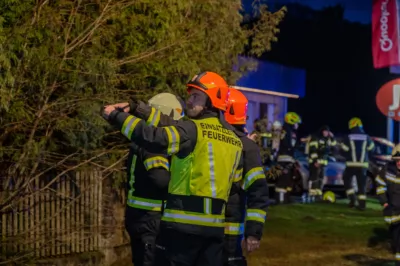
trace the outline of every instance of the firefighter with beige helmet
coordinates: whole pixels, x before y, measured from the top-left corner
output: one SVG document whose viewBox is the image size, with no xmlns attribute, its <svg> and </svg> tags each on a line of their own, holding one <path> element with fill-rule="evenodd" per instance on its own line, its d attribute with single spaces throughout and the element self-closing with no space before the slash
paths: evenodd
<svg viewBox="0 0 400 266">
<path fill-rule="evenodd" d="M 276 120 L 277 121 L 274 121 L 272 125 L 271 136 L 271 155 L 272 161 L 275 161 L 276 158 L 279 150 L 280 141 L 281 141 L 282 128 L 282 124 L 280 121 Z"/>
<path fill-rule="evenodd" d="M 183 103 L 181 99 L 177 96 L 173 94 L 169 93 L 159 93 L 151 98 L 148 102 L 151 107 L 155 108 L 154 111 L 159 110 L 162 114 L 167 115 L 175 120 L 178 120 L 183 117 L 184 114 L 183 109 Z M 158 118 L 157 114 L 152 118 Z"/>
<path fill-rule="evenodd" d="M 395 255 L 396 264 L 394 265 L 400 266 L 400 144 L 397 144 L 392 151 L 392 160 L 384 166 L 377 176 L 375 180 L 377 185 L 376 193 L 383 208 L 384 219 L 387 223 L 389 225 L 389 229 L 392 241 L 392 250 Z"/>
<path fill-rule="evenodd" d="M 132 261 L 135 266 L 152 266 L 154 262 L 155 252 L 155 243 L 159 228 L 162 214 L 163 204 L 167 196 L 168 189 L 168 185 L 170 178 L 170 157 L 163 153 L 152 153 L 142 148 L 138 147 L 135 143 L 131 143 L 127 162 L 128 186 L 127 204 L 125 214 L 125 227 L 130 237 L 130 241 L 132 253 Z M 148 102 L 150 106 L 154 107 L 154 114 L 151 118 L 147 120 L 147 124 L 157 126 L 159 122 L 158 115 L 159 112 L 178 120 L 182 117 L 183 106 L 178 100 L 175 95 L 168 93 L 162 93 L 151 98 Z M 113 105 L 117 108 L 125 108 L 130 105 L 126 103 Z"/>
</svg>

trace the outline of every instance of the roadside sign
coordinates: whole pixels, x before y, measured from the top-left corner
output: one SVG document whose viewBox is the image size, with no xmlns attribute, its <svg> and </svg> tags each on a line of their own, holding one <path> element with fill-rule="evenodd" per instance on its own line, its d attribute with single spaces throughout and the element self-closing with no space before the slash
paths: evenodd
<svg viewBox="0 0 400 266">
<path fill-rule="evenodd" d="M 400 121 L 400 78 L 389 81 L 384 84 L 379 90 L 376 96 L 376 102 L 377 106 L 381 113 L 390 118 L 397 121 Z"/>
</svg>

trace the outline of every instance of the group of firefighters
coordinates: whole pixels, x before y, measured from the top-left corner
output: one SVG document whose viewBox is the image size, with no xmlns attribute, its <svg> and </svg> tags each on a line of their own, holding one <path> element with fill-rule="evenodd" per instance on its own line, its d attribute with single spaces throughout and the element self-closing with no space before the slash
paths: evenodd
<svg viewBox="0 0 400 266">
<path fill-rule="evenodd" d="M 128 180 L 128 192 L 125 224 L 131 239 L 132 261 L 135 266 L 193 266 L 247 265 L 243 250 L 249 253 L 259 248 L 268 206 L 268 187 L 260 148 L 246 129 L 248 100 L 241 92 L 229 86 L 221 76 L 213 72 L 202 72 L 191 79 L 187 84 L 188 97 L 185 109 L 179 98 L 171 94 L 163 93 L 155 96 L 146 104 L 137 100 L 105 106 L 102 110 L 103 118 L 116 127 L 131 141 L 127 166 Z M 374 149 L 374 144 L 363 130 L 361 120 L 353 117 L 349 123 L 350 133 L 340 145 L 346 155 L 346 169 L 343 176 L 351 207 L 355 207 L 358 198 L 358 209 L 364 210 L 366 206 L 366 171 L 368 167 L 368 152 Z M 400 260 L 400 153 L 400 145 L 393 149 L 393 159 L 377 176 L 378 194 L 384 209 L 385 218 L 390 224 L 396 256 Z M 281 173 L 276 182 L 276 198 L 278 203 L 288 202 L 295 168 L 294 152 L 297 141 L 296 131 L 301 121 L 300 116 L 292 111 L 285 115 L 283 126 L 275 124 L 275 128 L 279 131 L 279 139 L 276 151 L 276 161 Z M 317 134 L 311 136 L 307 144 L 310 168 L 309 186 L 306 191 L 309 202 L 322 199 L 322 180 L 330 148 L 336 145 L 336 139 L 325 125 Z M 356 175 L 358 185 L 357 198 L 351 181 Z"/>
<path fill-rule="evenodd" d="M 350 133 L 344 139 L 339 146 L 346 159 L 346 168 L 343 174 L 344 185 L 346 189 L 346 193 L 350 201 L 349 207 L 356 207 L 361 210 L 364 210 L 366 206 L 366 192 L 367 170 L 369 166 L 369 154 L 374 148 L 374 143 L 364 131 L 361 120 L 355 116 L 349 122 L 349 127 Z M 303 202 L 309 203 L 323 200 L 323 180 L 326 166 L 333 147 L 339 145 L 329 127 L 325 125 L 320 128 L 316 133 L 306 138 L 306 147 L 305 152 L 308 156 L 309 170 L 309 175 L 307 185 L 304 189 L 303 197 Z M 271 156 L 269 163 L 277 163 L 283 174 L 277 177 L 275 193 L 277 203 L 282 203 L 289 202 L 290 192 L 292 188 L 293 172 L 295 165 L 294 152 L 294 148 L 298 142 L 295 132 L 297 126 L 292 127 L 286 121 L 282 128 L 279 123 L 275 122 L 270 133 L 264 133 L 265 138 L 271 137 L 271 141 L 263 141 L 266 143 L 270 143 L 272 154 L 276 154 L 276 144 L 273 144 L 275 138 L 282 140 L 288 137 L 288 132 L 291 137 L 290 141 L 284 141 L 283 145 L 278 144 L 279 149 L 286 146 L 290 143 L 289 148 L 284 153 L 278 152 L 278 156 Z M 356 177 L 358 190 L 357 191 L 357 198 L 352 181 L 354 176 Z M 331 200 L 328 193 L 326 200 Z M 293 117 L 296 114 L 290 113 Z M 355 204 L 358 199 L 358 205 Z"/>
</svg>

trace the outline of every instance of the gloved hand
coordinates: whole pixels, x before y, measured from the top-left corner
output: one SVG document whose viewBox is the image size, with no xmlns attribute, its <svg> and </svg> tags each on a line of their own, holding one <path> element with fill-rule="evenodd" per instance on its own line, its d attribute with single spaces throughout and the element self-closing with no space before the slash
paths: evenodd
<svg viewBox="0 0 400 266">
<path fill-rule="evenodd" d="M 129 111 L 131 114 L 135 114 L 134 113 L 139 105 L 139 101 L 134 98 L 131 98 L 129 104 L 129 109 L 128 113 Z"/>
<path fill-rule="evenodd" d="M 250 236 L 245 239 L 242 240 L 242 248 L 243 248 L 249 253 L 250 253 L 258 249 L 260 245 L 260 241 L 254 237 Z"/>
</svg>

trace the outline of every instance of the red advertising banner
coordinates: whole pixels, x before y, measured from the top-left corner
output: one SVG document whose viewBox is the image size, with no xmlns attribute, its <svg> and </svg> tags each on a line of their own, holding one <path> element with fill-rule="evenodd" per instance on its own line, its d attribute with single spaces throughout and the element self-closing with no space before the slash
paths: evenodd
<svg viewBox="0 0 400 266">
<path fill-rule="evenodd" d="M 400 0 L 373 0 L 372 17 L 372 43 L 373 63 L 375 68 L 389 67 L 395 65 L 400 65 L 399 38 L 399 15 L 398 8 Z"/>
</svg>

